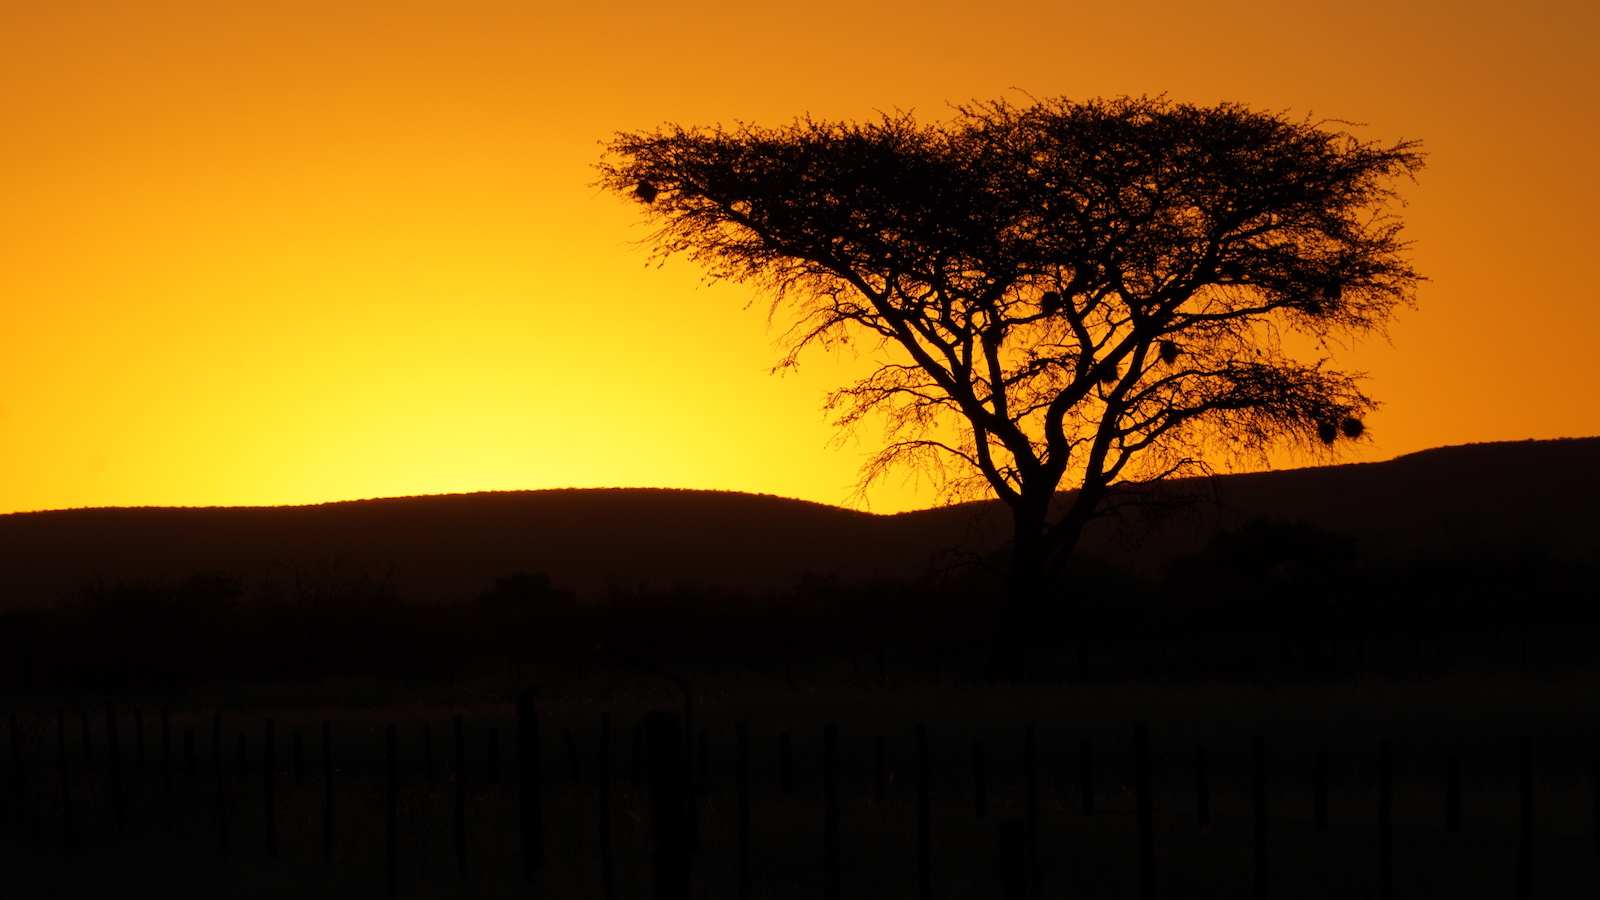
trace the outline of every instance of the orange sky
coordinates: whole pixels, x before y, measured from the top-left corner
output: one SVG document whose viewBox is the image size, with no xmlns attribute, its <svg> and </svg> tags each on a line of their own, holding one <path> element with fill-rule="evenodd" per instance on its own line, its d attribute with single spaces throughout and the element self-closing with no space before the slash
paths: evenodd
<svg viewBox="0 0 1600 900">
<path fill-rule="evenodd" d="M 1077 98 L 1147 93 L 1360 121 L 1366 138 L 1421 138 L 1431 158 L 1404 211 L 1417 267 L 1431 279 L 1391 337 L 1342 356 L 1386 406 L 1369 420 L 1375 442 L 1352 459 L 1380 459 L 1445 443 L 1600 434 L 1599 313 L 1593 275 L 1600 133 L 1600 6 L 1594 3 L 1378 2 L 997 2 L 979 19 L 972 3 L 602 4 L 453 0 L 6 0 L 0 13 L 0 512 L 81 506 L 282 504 L 417 493 L 609 485 L 723 488 L 843 503 L 873 436 L 835 448 L 819 397 L 859 361 L 812 357 L 799 373 L 778 378 L 764 304 L 738 286 L 704 287 L 690 262 L 646 269 L 639 210 L 589 187 L 602 139 L 663 123 L 786 122 L 799 115 L 863 119 L 896 107 L 943 119 L 948 101 L 998 98 L 1011 89 Z M 875 512 L 927 506 L 932 494 L 890 483 L 871 495 Z"/>
</svg>

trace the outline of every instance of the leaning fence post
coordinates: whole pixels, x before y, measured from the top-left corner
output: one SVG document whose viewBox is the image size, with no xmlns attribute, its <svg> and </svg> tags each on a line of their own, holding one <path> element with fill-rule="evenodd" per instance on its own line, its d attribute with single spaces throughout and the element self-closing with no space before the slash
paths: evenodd
<svg viewBox="0 0 1600 900">
<path fill-rule="evenodd" d="M 518 695 L 516 707 L 517 746 L 519 801 L 520 842 L 524 877 L 536 885 L 540 882 L 544 863 L 543 852 L 540 726 L 535 701 L 538 687 L 525 687 Z"/>
<path fill-rule="evenodd" d="M 645 715 L 644 726 L 647 749 L 648 785 L 653 843 L 655 847 L 654 875 L 656 900 L 687 900 L 690 893 L 690 866 L 691 840 L 688 808 L 691 798 L 680 716 L 674 713 L 660 712 Z"/>
</svg>

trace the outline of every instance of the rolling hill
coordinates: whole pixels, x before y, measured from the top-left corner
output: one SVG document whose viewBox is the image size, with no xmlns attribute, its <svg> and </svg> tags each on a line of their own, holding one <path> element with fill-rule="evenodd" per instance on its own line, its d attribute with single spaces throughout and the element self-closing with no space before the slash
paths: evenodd
<svg viewBox="0 0 1600 900">
<path fill-rule="evenodd" d="M 247 583 L 389 584 L 410 600 L 460 600 L 482 593 L 495 578 L 518 571 L 547 571 L 555 585 L 593 596 L 612 588 L 703 586 L 750 591 L 785 588 L 807 573 L 857 581 L 915 576 L 959 550 L 991 550 L 1005 535 L 1003 510 L 993 503 L 976 503 L 885 516 L 766 495 L 663 489 L 572 489 L 387 498 L 291 507 L 74 509 L 0 515 L 0 610 L 45 605 L 94 579 L 178 578 L 200 570 L 240 574 Z M 1085 550 L 1119 564 L 1148 568 L 1199 548 L 1214 531 L 1260 516 L 1307 521 L 1326 529 L 1356 535 L 1373 552 L 1462 551 L 1537 542 L 1557 555 L 1593 559 L 1600 550 L 1600 438 L 1467 445 L 1434 449 L 1382 462 L 1233 475 L 1177 483 L 1175 489 L 1207 500 L 1164 522 L 1104 523 L 1086 537 Z"/>
</svg>

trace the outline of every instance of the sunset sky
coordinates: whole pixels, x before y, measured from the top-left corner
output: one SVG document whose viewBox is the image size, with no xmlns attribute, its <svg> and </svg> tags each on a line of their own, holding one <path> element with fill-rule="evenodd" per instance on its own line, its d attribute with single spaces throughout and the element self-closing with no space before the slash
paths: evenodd
<svg viewBox="0 0 1600 900">
<path fill-rule="evenodd" d="M 810 356 L 797 374 L 769 375 L 778 356 L 764 301 L 740 285 L 703 286 L 701 271 L 685 259 L 647 268 L 641 210 L 591 186 L 603 140 L 658 125 L 871 118 L 895 108 L 940 121 L 953 101 L 1151 94 L 1355 122 L 1366 139 L 1420 139 L 1430 158 L 1418 183 L 1401 185 L 1415 265 L 1430 280 L 1390 336 L 1339 356 L 1386 406 L 1368 420 L 1374 442 L 1348 458 L 1373 461 L 1441 444 L 1600 434 L 1600 311 L 1594 277 L 1600 185 L 1600 3 L 1354 0 L 1337 4 L 1024 1 L 977 3 L 564 3 L 499 0 L 6 0 L 0 21 L 0 512 L 87 506 L 285 504 L 410 494 L 581 486 L 714 487 L 844 503 L 875 434 L 836 446 L 821 394 L 870 360 Z M 930 505 L 929 491 L 891 481 L 870 496 L 878 513 Z"/>
</svg>

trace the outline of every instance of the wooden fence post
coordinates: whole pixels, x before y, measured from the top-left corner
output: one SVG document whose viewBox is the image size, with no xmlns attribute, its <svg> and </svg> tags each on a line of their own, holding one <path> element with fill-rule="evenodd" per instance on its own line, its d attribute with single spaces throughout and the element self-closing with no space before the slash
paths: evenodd
<svg viewBox="0 0 1600 900">
<path fill-rule="evenodd" d="M 644 737 L 643 726 L 642 722 L 634 725 L 632 732 L 632 745 L 630 765 L 630 785 L 635 788 L 643 786 L 643 767 Z"/>
<path fill-rule="evenodd" d="M 1204 746 L 1197 747 L 1195 769 L 1196 811 L 1196 822 L 1199 829 L 1204 830 L 1208 828 L 1210 819 L 1208 780 L 1208 765 L 1207 752 Z"/>
<path fill-rule="evenodd" d="M 466 770 L 465 755 L 464 718 L 462 714 L 456 713 L 453 719 L 455 786 L 453 828 L 456 862 L 458 874 L 466 872 L 465 807 Z"/>
<path fill-rule="evenodd" d="M 1454 834 L 1460 832 L 1461 794 L 1461 781 L 1460 758 L 1458 754 L 1452 753 L 1447 757 L 1446 768 L 1446 832 Z"/>
<path fill-rule="evenodd" d="M 1001 869 L 1001 892 L 1003 900 L 1025 900 L 1028 896 L 1028 855 L 1026 847 L 1025 825 L 1021 820 L 1009 819 L 1001 822 L 999 830 Z"/>
<path fill-rule="evenodd" d="M 269 858 L 277 859 L 276 811 L 275 807 L 276 795 L 275 722 L 274 718 L 268 718 L 265 723 L 262 767 L 263 781 L 263 803 L 264 837 L 265 845 Z"/>
<path fill-rule="evenodd" d="M 324 864 L 331 867 L 334 857 L 333 849 L 334 845 L 333 831 L 334 825 L 334 771 L 331 748 L 331 723 L 325 719 L 321 724 L 321 757 L 324 785 L 323 828 L 322 839 Z"/>
<path fill-rule="evenodd" d="M 1533 785 L 1531 739 L 1525 736 L 1520 739 L 1518 760 L 1520 803 L 1519 830 L 1520 836 L 1517 875 L 1517 900 L 1529 900 L 1531 894 L 1534 841 L 1533 836 Z"/>
<path fill-rule="evenodd" d="M 824 746 L 824 900 L 840 900 L 842 893 L 840 838 L 840 809 L 839 804 L 840 768 L 837 724 L 829 722 L 825 727 Z"/>
<path fill-rule="evenodd" d="M 304 763 L 302 733 L 298 728 L 292 732 L 292 772 L 293 783 L 297 786 L 304 786 Z"/>
<path fill-rule="evenodd" d="M 915 728 L 918 764 L 917 796 L 918 800 L 918 833 L 917 837 L 918 859 L 918 888 L 920 900 L 931 900 L 932 894 L 931 865 L 931 774 L 929 744 L 927 726 L 923 723 L 917 723 Z"/>
<path fill-rule="evenodd" d="M 690 895 L 690 867 L 691 841 L 688 804 L 692 802 L 682 723 L 679 714 L 665 712 L 647 714 L 643 722 L 647 749 L 648 783 L 652 836 L 654 847 L 654 879 L 656 900 L 687 900 Z"/>
<path fill-rule="evenodd" d="M 385 763 L 385 894 L 391 897 L 397 895 L 398 885 L 397 869 L 398 859 L 398 746 L 396 724 L 391 723 L 386 726 L 385 743 L 386 748 Z"/>
<path fill-rule="evenodd" d="M 1081 805 L 1081 811 L 1083 815 L 1092 815 L 1094 811 L 1093 793 L 1092 750 L 1090 738 L 1083 738 L 1080 743 L 1079 766 Z"/>
<path fill-rule="evenodd" d="M 499 744 L 499 728 L 492 727 L 488 729 L 487 742 L 487 767 L 486 778 L 489 784 L 497 784 L 499 780 L 498 750 Z"/>
<path fill-rule="evenodd" d="M 1391 747 L 1389 741 L 1381 741 L 1379 747 L 1378 778 L 1378 900 L 1388 900 L 1392 895 L 1392 808 L 1393 804 L 1392 789 L 1392 760 Z"/>
<path fill-rule="evenodd" d="M 787 732 L 782 732 L 779 737 L 780 777 L 781 792 L 785 796 L 793 795 L 793 771 L 791 737 Z"/>
<path fill-rule="evenodd" d="M 582 783 L 580 760 L 574 736 L 569 728 L 562 728 L 562 735 L 564 748 L 567 755 L 572 783 L 576 785 Z"/>
<path fill-rule="evenodd" d="M 736 789 L 737 797 L 736 820 L 736 887 L 738 900 L 750 900 L 752 895 L 750 847 L 750 774 L 748 730 L 747 722 L 736 722 Z"/>
<path fill-rule="evenodd" d="M 10 753 L 9 778 L 5 797 L 7 811 L 14 820 L 18 834 L 26 833 L 27 810 L 24 795 L 26 782 L 23 772 L 23 744 L 20 724 L 16 714 L 11 714 L 8 718 Z M 9 825 L 9 822 L 0 821 L 0 826 Z"/>
<path fill-rule="evenodd" d="M 602 882 L 602 900 L 615 900 L 614 870 L 611 849 L 610 807 L 611 755 L 611 715 L 608 710 L 601 713 L 597 767 L 597 780 L 599 799 L 598 837 Z"/>
<path fill-rule="evenodd" d="M 161 785 L 164 814 L 170 821 L 172 796 L 171 795 L 171 738 L 169 716 L 169 710 L 164 707 L 160 709 L 160 719 L 162 754 L 161 771 Z"/>
<path fill-rule="evenodd" d="M 216 793 L 216 811 L 219 847 L 221 854 L 226 855 L 229 843 L 227 814 L 226 783 L 223 761 L 221 722 L 220 714 L 214 714 L 212 724 L 212 752 Z"/>
<path fill-rule="evenodd" d="M 1328 758 L 1325 750 L 1318 750 L 1315 754 L 1313 762 L 1313 815 L 1314 829 L 1319 832 L 1328 831 Z"/>
<path fill-rule="evenodd" d="M 880 803 L 885 802 L 888 779 L 888 771 L 886 745 L 886 737 L 880 734 L 875 737 L 874 758 L 874 800 Z"/>
<path fill-rule="evenodd" d="M 1269 888 L 1267 848 L 1266 755 L 1266 745 L 1264 737 L 1256 736 L 1252 743 L 1252 768 L 1251 777 L 1254 895 L 1257 900 L 1267 900 Z"/>
<path fill-rule="evenodd" d="M 57 716 L 58 760 L 61 791 L 61 801 L 65 825 L 65 836 L 69 845 L 75 845 L 77 836 L 70 787 L 70 778 L 66 739 L 65 711 L 58 708 Z"/>
<path fill-rule="evenodd" d="M 516 706 L 519 803 L 520 843 L 524 876 L 536 886 L 540 884 L 544 866 L 542 802 L 541 743 L 540 724 L 535 702 L 538 687 L 526 687 L 519 693 Z"/>
<path fill-rule="evenodd" d="M 432 728 L 430 723 L 424 723 L 422 727 L 423 757 L 423 779 L 425 784 L 432 785 L 435 780 L 433 753 Z"/>
<path fill-rule="evenodd" d="M 982 818 L 987 815 L 987 796 L 984 748 L 981 739 L 974 739 L 973 744 L 972 762 L 973 772 L 974 816 Z"/>
<path fill-rule="evenodd" d="M 1155 900 L 1155 862 L 1151 765 L 1148 729 L 1145 723 L 1137 723 L 1134 728 L 1134 743 L 1139 871 L 1140 875 L 1141 895 L 1145 900 Z"/>
<path fill-rule="evenodd" d="M 114 827 L 119 837 L 124 831 L 124 801 L 122 789 L 122 774 L 120 761 L 116 714 L 113 701 L 108 698 L 105 702 L 106 718 L 106 733 L 108 760 L 109 783 Z"/>
<path fill-rule="evenodd" d="M 1034 722 L 1026 722 L 1024 730 L 1023 757 L 1026 820 L 1026 843 L 1025 847 L 1029 896 L 1037 900 L 1042 889 L 1039 847 L 1039 813 L 1036 744 L 1036 731 Z"/>
</svg>

